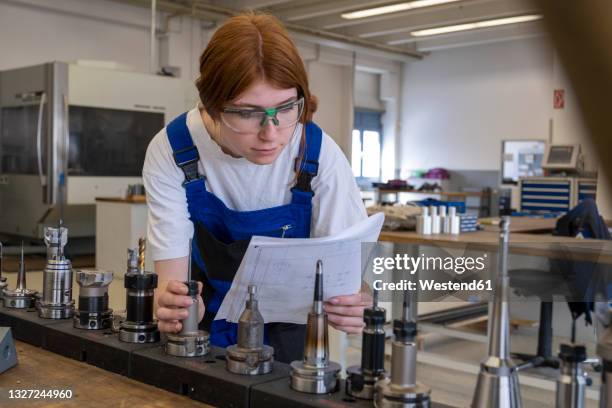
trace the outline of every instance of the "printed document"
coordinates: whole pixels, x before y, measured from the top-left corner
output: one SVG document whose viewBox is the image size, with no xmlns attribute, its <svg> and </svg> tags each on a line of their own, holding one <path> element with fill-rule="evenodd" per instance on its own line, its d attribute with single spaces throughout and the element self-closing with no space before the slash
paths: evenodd
<svg viewBox="0 0 612 408">
<path fill-rule="evenodd" d="M 317 260 L 322 260 L 324 283 L 324 300 L 340 295 L 351 295 L 359 292 L 366 262 L 362 263 L 362 259 L 368 259 L 369 254 L 362 254 L 362 242 L 377 242 L 384 220 L 384 213 L 377 213 L 336 235 L 319 238 L 298 238 L 288 239 L 254 236 L 251 240 L 230 288 L 221 305 L 215 319 L 225 319 L 231 322 L 238 322 L 248 296 L 248 285 L 253 284 L 257 286 L 257 297 L 259 309 L 266 323 L 279 322 L 305 324 L 313 302 L 314 285 Z"/>
</svg>

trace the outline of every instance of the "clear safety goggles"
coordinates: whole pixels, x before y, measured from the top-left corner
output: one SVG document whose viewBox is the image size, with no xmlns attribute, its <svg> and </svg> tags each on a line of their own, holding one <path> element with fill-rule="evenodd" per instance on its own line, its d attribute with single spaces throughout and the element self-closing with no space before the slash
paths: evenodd
<svg viewBox="0 0 612 408">
<path fill-rule="evenodd" d="M 300 118 L 303 111 L 304 103 L 304 99 L 301 98 L 296 101 L 292 101 L 272 108 L 234 108 L 230 107 L 224 108 L 220 115 L 223 123 L 232 130 L 238 133 L 258 133 L 269 121 L 280 129 L 291 127 L 297 123 Z"/>
</svg>

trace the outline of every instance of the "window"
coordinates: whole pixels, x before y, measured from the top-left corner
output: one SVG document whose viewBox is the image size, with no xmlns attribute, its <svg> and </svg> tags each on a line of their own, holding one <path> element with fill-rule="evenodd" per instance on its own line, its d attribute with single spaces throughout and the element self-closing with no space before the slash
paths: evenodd
<svg viewBox="0 0 612 408">
<path fill-rule="evenodd" d="M 355 110 L 354 128 L 352 132 L 352 165 L 353 173 L 356 178 L 379 181 L 381 176 L 382 127 L 381 120 L 382 113 L 365 110 Z"/>
</svg>

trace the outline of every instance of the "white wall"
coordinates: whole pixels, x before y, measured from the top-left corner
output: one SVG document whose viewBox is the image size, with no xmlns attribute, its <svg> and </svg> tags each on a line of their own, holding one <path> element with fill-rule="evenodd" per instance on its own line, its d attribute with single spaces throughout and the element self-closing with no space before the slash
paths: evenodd
<svg viewBox="0 0 612 408">
<path fill-rule="evenodd" d="M 317 61 L 312 61 L 307 64 L 311 91 L 319 99 L 318 107 L 313 119 L 320 127 L 334 139 L 348 158 L 350 158 L 351 148 L 351 141 L 350 137 L 353 123 L 352 82 L 352 66 L 324 63 Z"/>
<path fill-rule="evenodd" d="M 552 93 L 551 89 L 553 52 L 542 39 L 531 39 L 453 49 L 433 52 L 421 61 L 405 64 L 401 122 L 400 165 L 403 173 L 408 169 L 428 168 L 440 166 L 452 169 L 493 170 L 500 168 L 501 139 L 548 139 L 552 106 Z"/>
<path fill-rule="evenodd" d="M 139 72 L 150 72 L 149 51 L 150 14 L 147 9 L 108 1 L 55 0 L 51 2 L 43 0 L 0 0 L 0 70 L 39 64 L 51 61 L 101 60 L 115 62 Z M 169 63 L 181 67 L 185 95 L 185 109 L 192 107 L 197 96 L 193 83 L 197 75 L 198 57 L 205 44 L 207 31 L 200 27 L 200 22 L 186 16 L 171 20 L 169 35 L 170 46 Z M 158 28 L 162 27 L 164 15 L 160 13 L 158 17 Z"/>
</svg>

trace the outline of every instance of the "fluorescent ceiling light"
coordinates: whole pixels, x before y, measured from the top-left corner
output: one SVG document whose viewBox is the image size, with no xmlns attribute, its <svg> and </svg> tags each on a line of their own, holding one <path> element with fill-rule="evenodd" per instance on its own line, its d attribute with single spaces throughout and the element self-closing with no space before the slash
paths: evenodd
<svg viewBox="0 0 612 408">
<path fill-rule="evenodd" d="M 432 6 L 454 2 L 460 1 L 462 0 L 415 0 L 409 2 L 399 3 L 390 5 L 367 9 L 341 14 L 341 17 L 345 19 L 356 19 L 391 13 Z"/>
<path fill-rule="evenodd" d="M 482 21 L 470 23 L 449 26 L 413 31 L 410 34 L 417 37 L 424 36 L 430 36 L 461 31 L 490 27 L 512 24 L 527 22 L 541 19 L 542 15 L 524 15 L 522 16 L 517 16 L 513 17 Z"/>
</svg>

